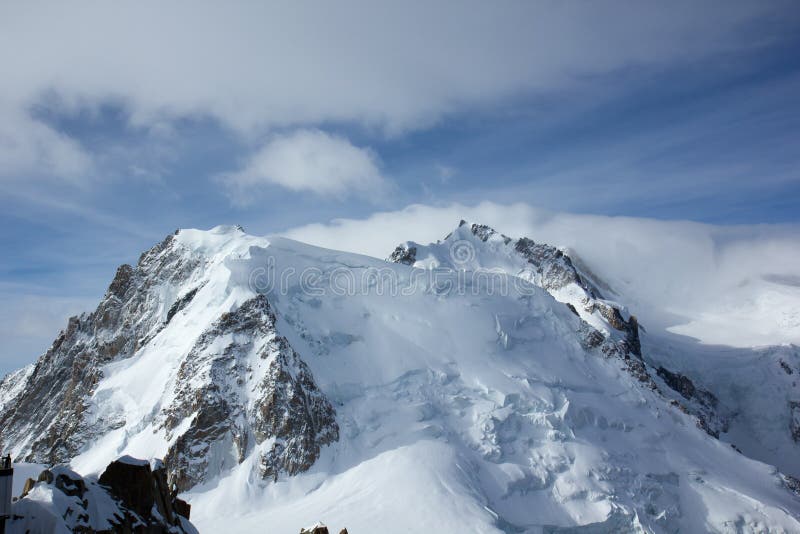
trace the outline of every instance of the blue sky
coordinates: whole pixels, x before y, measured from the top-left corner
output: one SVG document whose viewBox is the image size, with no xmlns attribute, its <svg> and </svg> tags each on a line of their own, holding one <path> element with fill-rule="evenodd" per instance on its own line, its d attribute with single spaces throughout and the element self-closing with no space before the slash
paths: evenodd
<svg viewBox="0 0 800 534">
<path fill-rule="evenodd" d="M 411 3 L 393 6 L 354 2 L 327 6 L 299 3 L 293 9 L 245 4 L 216 8 L 177 3 L 166 10 L 147 2 L 112 8 L 89 2 L 70 6 L 0 3 L 0 228 L 0 319 L 4 322 L 0 369 L 4 372 L 32 359 L 52 340 L 67 314 L 94 306 L 120 263 L 135 261 L 139 253 L 176 228 L 241 223 L 250 233 L 267 234 L 337 218 L 362 218 L 407 206 L 519 202 L 557 212 L 692 220 L 720 225 L 800 223 L 800 9 L 795 2 L 611 2 Z"/>
</svg>

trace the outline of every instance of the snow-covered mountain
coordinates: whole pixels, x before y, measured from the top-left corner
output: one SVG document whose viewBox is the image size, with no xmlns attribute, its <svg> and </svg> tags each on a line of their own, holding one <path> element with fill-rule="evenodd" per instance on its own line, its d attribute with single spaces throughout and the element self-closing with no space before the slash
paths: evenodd
<svg viewBox="0 0 800 534">
<path fill-rule="evenodd" d="M 0 385 L 2 448 L 31 462 L 67 463 L 80 474 L 97 474 L 118 457 L 163 458 L 169 478 L 192 504 L 192 521 L 201 532 L 295 531 L 317 519 L 350 532 L 593 532 L 800 531 L 800 505 L 796 440 L 800 438 L 800 395 L 793 398 L 800 357 L 791 345 L 755 353 L 710 351 L 702 362 L 692 357 L 697 349 L 678 338 L 645 333 L 625 305 L 606 298 L 607 285 L 559 249 L 524 238 L 510 239 L 487 227 L 463 223 L 443 241 L 433 245 L 402 244 L 387 261 L 314 247 L 282 238 L 248 236 L 239 227 L 218 227 L 210 231 L 181 230 L 142 255 L 136 267 L 121 266 L 96 312 L 74 318 L 38 362 L 6 377 Z"/>
<path fill-rule="evenodd" d="M 592 326 L 606 335 L 631 337 L 631 346 L 643 347 L 639 353 L 651 368 L 651 375 L 666 395 L 700 418 L 700 424 L 715 437 L 720 437 L 748 455 L 778 467 L 786 473 L 800 478 L 800 397 L 796 383 L 800 372 L 800 348 L 789 344 L 748 349 L 700 344 L 693 339 L 663 331 L 642 332 L 634 339 L 636 331 L 623 304 L 602 298 L 626 299 L 623 291 L 596 276 L 585 263 L 571 259 L 565 251 L 524 238 L 515 241 L 482 225 L 463 224 L 443 241 L 428 245 L 409 242 L 399 245 L 390 259 L 423 268 L 467 269 L 473 271 L 500 272 L 527 280 L 546 289 L 559 301 L 567 304 Z M 764 319 L 755 315 L 751 320 L 757 324 Z"/>
</svg>

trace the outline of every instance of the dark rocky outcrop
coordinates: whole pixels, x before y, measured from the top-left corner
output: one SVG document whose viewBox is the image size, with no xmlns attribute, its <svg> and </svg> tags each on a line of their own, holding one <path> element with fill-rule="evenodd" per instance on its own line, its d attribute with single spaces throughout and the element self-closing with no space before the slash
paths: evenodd
<svg viewBox="0 0 800 534">
<path fill-rule="evenodd" d="M 697 420 L 697 426 L 715 438 L 719 438 L 720 433 L 727 431 L 729 423 L 728 418 L 721 414 L 717 397 L 707 390 L 697 387 L 691 379 L 679 373 L 671 372 L 662 366 L 657 369 L 656 373 L 670 389 L 682 396 L 683 401 L 674 400 L 685 413 L 693 415 Z"/>
<path fill-rule="evenodd" d="M 85 482 L 82 478 L 68 471 L 57 471 L 45 470 L 41 472 L 36 480 L 30 478 L 26 480 L 20 497 L 24 498 L 38 483 L 42 483 L 55 486 L 59 490 L 66 495 L 76 497 L 82 500 L 87 490 Z"/>
<path fill-rule="evenodd" d="M 42 471 L 37 480 L 28 479 L 20 497 L 14 504 L 11 525 L 13 531 L 67 531 L 89 534 L 195 534 L 196 530 L 189 521 L 189 505 L 168 490 L 164 465 L 157 462 L 155 469 L 151 469 L 150 462 L 123 457 L 109 465 L 98 480 L 83 477 L 62 466 Z M 47 500 L 47 493 L 39 493 L 35 499 L 30 499 L 30 493 L 41 487 L 47 487 L 53 496 Z"/>
<path fill-rule="evenodd" d="M 170 308 L 167 314 L 165 322 L 168 324 L 177 313 L 182 310 L 190 303 L 197 293 L 201 287 L 196 287 L 189 291 L 182 297 L 177 300 Z"/>
<path fill-rule="evenodd" d="M 584 322 L 581 332 L 583 345 L 588 348 L 602 346 L 602 352 L 607 357 L 619 357 L 631 375 L 651 387 L 655 386 L 642 360 L 641 344 L 639 336 L 639 325 L 636 317 L 631 315 L 628 320 L 624 319 L 621 311 L 617 307 L 599 299 L 600 294 L 596 287 L 581 276 L 568 255 L 557 248 L 546 244 L 536 243 L 532 240 L 524 237 L 516 241 L 513 248 L 535 268 L 541 279 L 541 286 L 548 291 L 555 291 L 571 284 L 576 284 L 584 290 L 586 295 L 583 304 L 584 311 L 590 314 L 597 310 L 610 327 L 622 333 L 624 337 L 622 341 L 605 340 L 604 336 Z M 568 308 L 577 315 L 581 316 L 574 305 L 567 303 Z"/>
<path fill-rule="evenodd" d="M 785 487 L 796 496 L 800 498 L 800 479 L 786 474 L 780 473 L 781 479 Z"/>
<path fill-rule="evenodd" d="M 389 261 L 406 265 L 413 265 L 416 261 L 417 248 L 414 246 L 399 245 L 392 253 L 387 260 Z"/>
<path fill-rule="evenodd" d="M 547 290 L 557 290 L 571 283 L 575 283 L 588 290 L 588 289 L 572 264 L 571 260 L 560 250 L 552 246 L 535 242 L 530 239 L 523 237 L 518 240 L 514 246 L 515 250 L 525 258 L 537 271 L 541 275 L 543 288 Z"/>
<path fill-rule="evenodd" d="M 129 523 L 144 522 L 148 529 L 159 529 L 164 523 L 177 526 L 181 524 L 180 516 L 189 520 L 190 506 L 186 502 L 179 499 L 168 489 L 166 468 L 159 461 L 152 470 L 150 462 L 124 457 L 111 463 L 97 481 L 131 514 L 123 519 Z"/>
<path fill-rule="evenodd" d="M 491 237 L 496 234 L 495 230 L 486 225 L 472 224 L 470 228 L 471 232 L 482 241 L 485 242 Z M 461 225 L 459 226 L 463 226 L 464 220 Z"/>
<path fill-rule="evenodd" d="M 671 389 L 677 392 L 687 400 L 696 400 L 702 404 L 710 408 L 715 408 L 718 403 L 717 398 L 711 393 L 705 390 L 697 388 L 694 384 L 691 379 L 678 373 L 673 373 L 662 366 L 657 369 L 657 373 Z"/>
<path fill-rule="evenodd" d="M 631 315 L 627 321 L 623 318 L 619 309 L 604 302 L 596 301 L 591 304 L 593 309 L 597 309 L 602 316 L 606 319 L 611 327 L 625 333 L 625 341 L 628 346 L 628 350 L 635 355 L 641 358 L 641 345 L 639 337 L 639 327 L 638 322 L 635 316 Z"/>
<path fill-rule="evenodd" d="M 279 473 L 283 472 L 292 475 L 309 469 L 319 455 L 321 446 L 338 440 L 338 426 L 335 421 L 335 413 L 332 406 L 316 387 L 309 369 L 289 346 L 284 338 L 277 338 L 277 353 L 271 363 L 266 377 L 259 386 L 261 400 L 254 413 L 254 429 L 256 441 L 260 443 L 270 438 L 275 438 L 274 444 L 261 454 L 260 465 L 262 476 L 277 479 Z"/>
</svg>

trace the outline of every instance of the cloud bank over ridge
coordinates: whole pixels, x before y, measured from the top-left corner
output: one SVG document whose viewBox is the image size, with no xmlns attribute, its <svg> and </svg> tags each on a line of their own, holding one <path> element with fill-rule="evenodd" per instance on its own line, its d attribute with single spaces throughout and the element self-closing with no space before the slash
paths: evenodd
<svg viewBox="0 0 800 534">
<path fill-rule="evenodd" d="M 738 346 L 754 346 L 781 343 L 800 343 L 800 228 L 796 225 L 754 225 L 720 226 L 684 221 L 663 221 L 653 219 L 555 213 L 523 204 L 506 205 L 484 202 L 473 206 L 454 204 L 443 206 L 412 205 L 397 211 L 376 213 L 365 219 L 339 219 L 327 224 L 314 224 L 292 229 L 284 233 L 289 237 L 321 246 L 357 252 L 376 257 L 387 257 L 396 245 L 407 240 L 425 243 L 439 240 L 462 219 L 489 225 L 512 237 L 526 236 L 538 241 L 566 248 L 617 292 L 606 298 L 618 298 L 653 329 L 664 328 L 711 343 Z"/>
</svg>

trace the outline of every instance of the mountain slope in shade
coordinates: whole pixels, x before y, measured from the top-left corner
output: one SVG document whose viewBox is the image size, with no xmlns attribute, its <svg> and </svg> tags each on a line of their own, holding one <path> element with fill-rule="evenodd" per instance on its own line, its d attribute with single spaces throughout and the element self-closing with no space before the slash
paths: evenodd
<svg viewBox="0 0 800 534">
<path fill-rule="evenodd" d="M 407 244 L 393 255 L 394 263 L 313 247 L 286 239 L 252 237 L 233 227 L 181 231 L 145 254 L 136 267 L 122 267 L 97 311 L 75 319 L 37 364 L 2 381 L 0 400 L 9 412 L 0 422 L 5 447 L 36 462 L 68 461 L 78 473 L 97 473 L 119 455 L 165 458 L 170 479 L 188 491 L 194 525 L 207 532 L 293 531 L 315 520 L 352 531 L 535 532 L 797 531 L 800 505 L 793 481 L 770 466 L 750 459 L 710 435 L 718 432 L 715 410 L 703 412 L 703 387 L 679 399 L 641 347 L 637 322 L 622 305 L 603 299 L 598 282 L 580 273 L 558 249 L 524 240 L 512 241 L 482 226 L 461 225 L 445 243 L 426 248 Z M 495 282 L 468 273 L 495 267 Z"/>
</svg>

